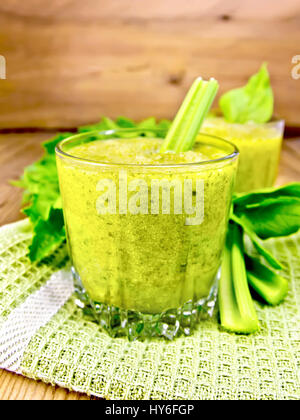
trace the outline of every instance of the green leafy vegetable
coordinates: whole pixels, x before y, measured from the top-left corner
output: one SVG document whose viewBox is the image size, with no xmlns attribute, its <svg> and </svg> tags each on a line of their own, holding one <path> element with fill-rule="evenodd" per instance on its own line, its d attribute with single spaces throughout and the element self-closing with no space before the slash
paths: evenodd
<svg viewBox="0 0 300 420">
<path fill-rule="evenodd" d="M 270 237 L 285 236 L 294 233 L 299 229 L 300 211 L 300 184 L 294 183 L 280 188 L 275 188 L 251 194 L 245 194 L 234 199 L 234 213 L 240 224 L 245 225 L 263 239 Z"/>
<path fill-rule="evenodd" d="M 250 193 L 236 193 L 234 196 L 234 200 L 235 208 L 237 209 L 242 206 L 245 207 L 259 205 L 266 201 L 270 199 L 275 199 L 283 197 L 300 197 L 300 182 L 295 182 L 291 183 L 284 185 L 284 186 L 260 189 Z"/>
<path fill-rule="evenodd" d="M 276 269 L 280 269 L 283 268 L 280 262 L 262 245 L 262 241 L 260 239 L 256 234 L 248 225 L 246 221 L 242 221 L 240 218 L 235 215 L 232 215 L 232 221 L 233 221 L 241 227 L 243 228 L 244 233 L 248 235 L 256 249 L 265 259 L 272 267 Z"/>
<path fill-rule="evenodd" d="M 128 118 L 124 117 L 121 116 L 116 119 L 116 122 L 119 128 L 134 128 L 136 127 L 136 123 L 132 120 Z"/>
<path fill-rule="evenodd" d="M 52 207 L 51 208 L 47 219 L 45 220 L 41 218 L 37 220 L 34 224 L 34 235 L 33 240 L 29 248 L 29 256 L 32 261 L 39 261 L 51 254 L 58 246 L 60 246 L 65 239 L 65 233 L 64 220 L 63 216 L 62 209 L 56 209 Z"/>
<path fill-rule="evenodd" d="M 252 308 L 249 302 L 249 295 L 245 290 L 245 274 L 246 270 L 244 266 L 246 259 L 247 278 L 250 285 L 268 304 L 275 305 L 281 302 L 287 294 L 288 286 L 287 280 L 274 271 L 283 268 L 281 264 L 264 245 L 264 240 L 271 237 L 284 236 L 298 231 L 300 227 L 300 183 L 292 183 L 279 188 L 266 189 L 252 193 L 234 195 L 233 204 L 222 265 L 219 294 L 220 310 L 220 318 L 223 328 L 231 332 L 250 333 L 253 320 Z M 237 232 L 247 235 L 252 242 L 258 253 L 271 268 L 261 263 L 259 259 L 251 257 L 244 252 L 242 238 L 237 236 Z"/>
<path fill-rule="evenodd" d="M 266 266 L 260 263 L 260 261 L 256 258 L 246 256 L 247 276 L 249 282 L 253 289 L 268 303 L 272 305 L 276 305 L 280 303 L 284 298 L 287 294 L 288 290 L 288 284 L 287 280 L 283 277 L 279 275 Z"/>
<path fill-rule="evenodd" d="M 231 90 L 222 95 L 219 102 L 219 105 L 226 120 L 232 123 L 245 123 L 251 121 L 258 123 L 265 123 L 271 119 L 273 112 L 274 100 L 269 75 L 265 62 L 261 67 L 260 70 L 249 79 L 247 84 L 243 87 Z"/>
<path fill-rule="evenodd" d="M 112 129 L 112 125 L 115 128 L 114 124 L 116 123 L 108 117 L 102 117 L 102 119 L 98 122 L 94 124 L 90 125 L 83 126 L 78 128 L 78 132 L 80 133 L 92 131 L 97 130 L 102 131 L 110 129 Z"/>
<path fill-rule="evenodd" d="M 23 211 L 29 218 L 33 226 L 34 235 L 32 243 L 29 249 L 29 256 L 32 261 L 39 261 L 48 255 L 65 240 L 65 232 L 63 218 L 62 205 L 60 193 L 54 152 L 56 144 L 65 138 L 69 137 L 72 133 L 62 133 L 47 141 L 43 145 L 45 152 L 44 157 L 26 168 L 23 175 L 20 180 L 13 184 L 25 189 L 23 201 L 26 205 Z"/>
<path fill-rule="evenodd" d="M 46 151 L 47 155 L 51 157 L 49 158 L 52 158 L 55 152 L 55 148 L 58 143 L 66 138 L 67 138 L 73 135 L 75 133 L 66 132 L 64 133 L 59 133 L 54 137 L 52 139 L 48 140 L 43 143 L 43 146 Z"/>
</svg>

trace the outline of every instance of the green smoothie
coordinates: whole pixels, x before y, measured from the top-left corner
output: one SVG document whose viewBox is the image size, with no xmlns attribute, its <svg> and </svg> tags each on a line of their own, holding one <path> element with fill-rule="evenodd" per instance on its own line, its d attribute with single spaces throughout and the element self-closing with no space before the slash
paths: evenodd
<svg viewBox="0 0 300 420">
<path fill-rule="evenodd" d="M 198 300 L 208 295 L 219 269 L 237 166 L 237 156 L 231 144 L 201 135 L 191 151 L 179 153 L 158 153 L 163 140 L 156 138 L 114 138 L 90 141 L 68 149 L 68 155 L 58 154 L 57 161 L 69 247 L 74 268 L 89 296 L 93 301 L 126 309 L 152 314 L 179 307 L 186 302 Z M 154 186 L 158 188 L 158 195 L 153 194 Z"/>
<path fill-rule="evenodd" d="M 201 131 L 213 135 L 219 136 L 230 141 L 236 145 L 240 153 L 238 170 L 235 191 L 240 192 L 246 192 L 257 189 L 273 186 L 277 175 L 284 125 L 283 121 L 273 122 L 262 124 L 249 123 L 241 124 L 226 122 L 222 117 L 211 117 L 206 120 Z"/>
</svg>

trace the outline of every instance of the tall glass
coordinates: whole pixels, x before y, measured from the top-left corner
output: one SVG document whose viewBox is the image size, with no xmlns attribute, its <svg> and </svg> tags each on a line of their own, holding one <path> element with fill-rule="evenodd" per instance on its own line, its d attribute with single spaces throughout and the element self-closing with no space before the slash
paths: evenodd
<svg viewBox="0 0 300 420">
<path fill-rule="evenodd" d="M 273 186 L 277 176 L 280 153 L 284 129 L 284 120 L 273 121 L 263 124 L 259 124 L 250 122 L 245 124 L 229 123 L 219 116 L 206 119 L 202 131 L 209 134 L 219 136 L 234 143 L 237 147 L 240 153 L 238 171 L 235 190 L 237 192 L 248 192 L 257 189 Z"/>
<path fill-rule="evenodd" d="M 218 158 L 206 161 L 171 164 L 161 164 L 157 162 L 142 164 L 127 163 L 124 155 L 111 162 L 95 160 L 76 156 L 74 147 L 101 139 L 103 143 L 113 138 L 122 143 L 133 137 L 145 141 L 143 135 L 157 137 L 158 133 L 151 130 L 125 130 L 92 132 L 76 135 L 62 141 L 56 148 L 58 171 L 68 243 L 76 287 L 81 305 L 88 308 L 101 325 L 113 336 L 126 335 L 131 339 L 153 336 L 164 336 L 170 339 L 181 333 L 189 335 L 202 315 L 212 313 L 216 297 L 216 282 L 227 225 L 237 166 L 238 152 L 232 144 L 213 136 L 201 135 L 197 141 L 204 144 L 206 148 L 218 151 Z"/>
</svg>

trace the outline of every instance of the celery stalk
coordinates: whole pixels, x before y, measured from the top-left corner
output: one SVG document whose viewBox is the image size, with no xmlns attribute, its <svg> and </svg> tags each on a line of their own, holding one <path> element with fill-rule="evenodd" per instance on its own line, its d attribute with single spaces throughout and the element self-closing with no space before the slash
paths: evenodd
<svg viewBox="0 0 300 420">
<path fill-rule="evenodd" d="M 248 285 L 243 252 L 242 233 L 238 225 L 234 224 L 229 226 L 223 257 L 221 269 L 221 276 L 219 286 L 219 298 L 220 318 L 222 327 L 229 331 L 239 333 L 253 333 L 259 329 L 259 323 L 249 289 Z"/>
<path fill-rule="evenodd" d="M 287 294 L 288 290 L 288 281 L 283 277 L 279 275 L 266 266 L 262 265 L 258 259 L 254 258 L 247 257 L 247 273 L 248 281 L 254 290 L 268 303 L 272 305 L 276 305 L 280 303 L 284 298 Z"/>
<path fill-rule="evenodd" d="M 218 82 L 212 78 L 208 81 L 204 81 L 199 76 L 194 82 L 183 101 L 170 127 L 166 137 L 161 147 L 160 152 L 172 151 L 177 152 L 183 152 L 192 149 L 192 148 L 204 119 L 208 112 L 216 95 L 218 88 Z"/>
<path fill-rule="evenodd" d="M 218 296 L 219 302 L 219 308 L 221 325 L 227 330 L 232 331 L 236 331 L 243 332 L 243 324 L 240 315 L 235 295 L 232 279 L 231 251 L 232 243 L 232 236 L 228 233 L 227 235 L 225 247 L 223 251 L 223 255 L 221 269 L 221 275 L 219 283 L 219 292 Z"/>
</svg>

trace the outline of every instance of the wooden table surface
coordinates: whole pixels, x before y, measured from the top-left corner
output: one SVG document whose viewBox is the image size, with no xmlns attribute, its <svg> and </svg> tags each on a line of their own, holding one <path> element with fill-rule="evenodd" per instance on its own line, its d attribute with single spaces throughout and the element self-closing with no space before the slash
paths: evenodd
<svg viewBox="0 0 300 420">
<path fill-rule="evenodd" d="M 31 133 L 20 133 L 0 134 L 0 226 L 4 224 L 13 222 L 21 218 L 20 210 L 21 196 L 22 194 L 20 190 L 8 184 L 9 179 L 17 179 L 22 174 L 23 168 L 39 158 L 42 154 L 42 150 L 40 145 L 41 141 L 49 138 L 52 134 L 48 132 L 35 132 Z M 56 387 L 28 379 L 0 369 L 0 400 L 80 400 L 91 399 L 85 395 L 69 391 L 62 388 Z M 281 157 L 279 174 L 277 184 L 281 184 L 293 181 L 300 181 L 300 138 L 292 138 L 284 141 Z"/>
</svg>

